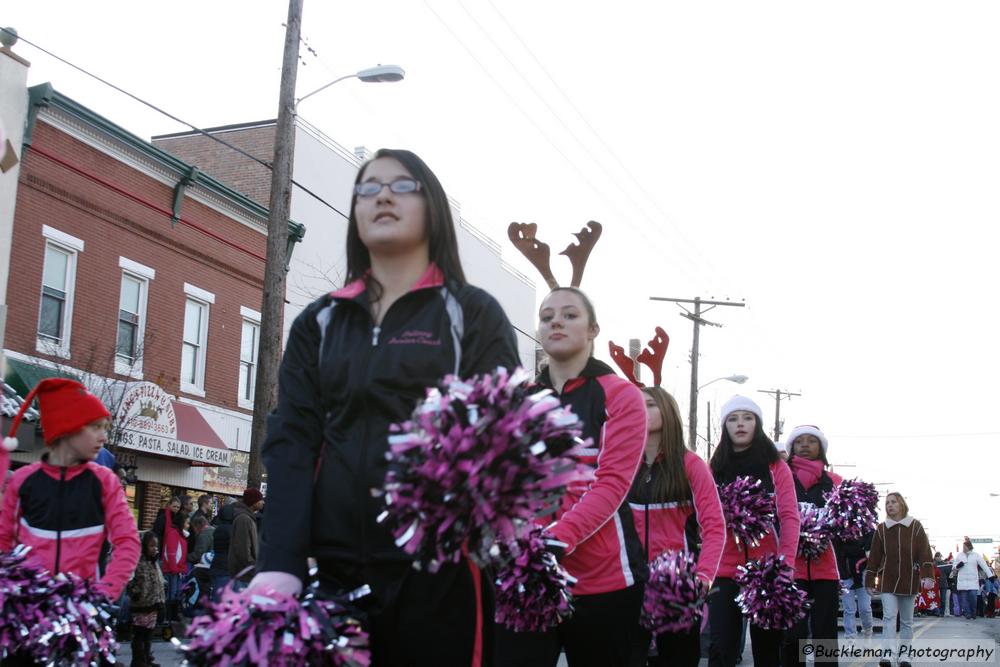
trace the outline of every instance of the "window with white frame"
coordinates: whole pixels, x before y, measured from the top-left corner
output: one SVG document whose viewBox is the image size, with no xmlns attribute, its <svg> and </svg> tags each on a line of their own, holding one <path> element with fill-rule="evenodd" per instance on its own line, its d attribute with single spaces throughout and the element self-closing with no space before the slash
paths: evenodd
<svg viewBox="0 0 1000 667">
<path fill-rule="evenodd" d="M 116 354 L 115 363 L 117 373 L 129 375 L 137 379 L 142 378 L 142 360 L 144 353 L 146 314 L 149 281 L 155 277 L 155 270 L 123 257 L 119 257 L 119 266 L 123 269 L 120 293 L 119 311 L 117 322 Z"/>
<path fill-rule="evenodd" d="M 185 303 L 181 367 L 181 390 L 188 393 L 204 396 L 206 355 L 209 311 L 209 304 L 214 302 L 214 295 L 191 285 L 185 283 L 185 291 L 188 296 Z"/>
<path fill-rule="evenodd" d="M 77 256 L 84 248 L 83 241 L 43 224 L 42 234 L 45 239 L 43 270 L 36 344 L 37 351 L 69 358 L 70 354 L 70 340 Z"/>
<path fill-rule="evenodd" d="M 240 355 L 239 389 L 238 402 L 241 407 L 252 408 L 254 399 L 255 385 L 259 345 L 259 333 L 260 329 L 259 318 L 255 320 L 244 318 L 242 322 L 242 329 Z"/>
</svg>

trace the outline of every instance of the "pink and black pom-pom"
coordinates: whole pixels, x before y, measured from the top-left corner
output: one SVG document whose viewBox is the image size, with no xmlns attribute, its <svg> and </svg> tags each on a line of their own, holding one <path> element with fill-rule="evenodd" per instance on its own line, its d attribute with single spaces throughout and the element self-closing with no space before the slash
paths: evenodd
<svg viewBox="0 0 1000 667">
<path fill-rule="evenodd" d="M 568 589 L 575 581 L 558 562 L 550 547 L 553 539 L 543 528 L 536 526 L 530 528 L 520 537 L 511 542 L 499 543 L 494 561 L 496 574 L 495 620 L 516 632 L 538 632 L 550 629 L 569 617 L 573 613 L 572 596 Z"/>
<path fill-rule="evenodd" d="M 742 588 L 736 599 L 737 603 L 753 624 L 764 629 L 783 630 L 791 628 L 804 617 L 809 606 L 806 593 L 797 587 L 794 577 L 794 567 L 784 562 L 783 556 L 771 555 L 759 560 L 751 561 L 744 566 L 740 566 L 734 581 Z"/>
<path fill-rule="evenodd" d="M 733 532 L 737 542 L 757 546 L 762 538 L 771 531 L 774 523 L 775 509 L 773 500 L 764 489 L 760 480 L 747 476 L 739 476 L 731 483 L 723 485 L 719 488 L 719 495 L 726 524 Z"/>
<path fill-rule="evenodd" d="M 42 665 L 114 665 L 118 645 L 111 625 L 110 602 L 95 584 L 74 574 L 64 573 L 55 575 L 26 561 L 30 548 L 18 547 L 13 551 L 0 554 L 0 662 L 14 653 Z"/>
<path fill-rule="evenodd" d="M 274 592 L 259 593 L 237 592 L 226 588 L 218 602 L 207 602 L 207 613 L 194 618 L 188 629 L 186 644 L 175 638 L 173 643 L 184 652 L 185 664 L 203 667 L 222 665 L 230 667 L 367 667 L 371 660 L 368 637 L 348 605 L 351 600 L 367 593 L 367 589 L 360 589 L 342 599 L 323 597 L 314 584 L 297 597 Z"/>
<path fill-rule="evenodd" d="M 479 376 L 467 381 L 446 377 L 441 388 L 429 390 L 427 397 L 417 406 L 408 422 L 395 426 L 387 456 L 389 464 L 383 491 L 385 508 L 378 521 L 388 521 L 399 546 L 415 557 L 415 565 L 434 571 L 444 563 L 457 562 L 465 552 L 482 563 L 488 562 L 493 545 L 515 539 L 522 524 L 554 511 L 568 484 L 586 479 L 589 474 L 579 462 L 573 449 L 580 445 L 581 421 L 550 392 L 532 389 L 527 372 L 498 369 L 495 373 Z"/>
<path fill-rule="evenodd" d="M 862 539 L 866 534 L 872 531 L 878 522 L 878 511 L 879 495 L 874 485 L 857 479 L 844 481 L 830 493 L 825 494 L 826 508 L 830 517 L 830 526 L 833 536 L 845 541 Z"/>
<path fill-rule="evenodd" d="M 641 625 L 656 635 L 664 633 L 686 632 L 702 622 L 708 589 L 706 582 L 696 575 L 696 560 L 690 552 L 668 551 L 656 558 L 651 564 L 640 620 Z"/>
<path fill-rule="evenodd" d="M 825 507 L 820 508 L 810 502 L 799 502 L 800 520 L 800 532 L 798 544 L 798 556 L 810 560 L 814 560 L 818 558 L 826 551 L 830 544 L 831 532 L 829 510 Z"/>
</svg>

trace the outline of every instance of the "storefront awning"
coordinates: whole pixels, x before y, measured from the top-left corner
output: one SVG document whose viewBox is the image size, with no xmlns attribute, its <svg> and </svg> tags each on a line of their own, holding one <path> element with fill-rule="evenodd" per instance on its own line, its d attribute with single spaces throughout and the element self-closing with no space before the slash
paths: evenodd
<svg viewBox="0 0 1000 667">
<path fill-rule="evenodd" d="M 164 391 L 152 382 L 131 383 L 124 395 L 115 417 L 115 427 L 118 432 L 117 447 L 158 456 L 184 460 L 193 465 L 230 466 L 232 462 L 232 452 L 209 424 L 196 406 L 171 399 Z"/>
<path fill-rule="evenodd" d="M 81 382 L 80 377 L 63 370 L 48 368 L 44 366 L 7 357 L 5 361 L 6 367 L 6 374 L 3 381 L 22 397 L 26 396 L 42 380 L 48 378 L 66 378 Z"/>
</svg>

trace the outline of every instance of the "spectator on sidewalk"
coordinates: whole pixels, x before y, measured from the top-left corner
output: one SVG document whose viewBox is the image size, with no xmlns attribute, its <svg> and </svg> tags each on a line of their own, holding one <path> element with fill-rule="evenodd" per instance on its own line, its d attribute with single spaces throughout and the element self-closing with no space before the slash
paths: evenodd
<svg viewBox="0 0 1000 667">
<path fill-rule="evenodd" d="M 232 534 L 228 557 L 229 575 L 241 583 L 240 589 L 248 584 L 255 574 L 258 554 L 258 533 L 255 513 L 261 510 L 264 505 L 264 500 L 260 491 L 255 488 L 249 488 L 244 491 L 242 500 L 235 503 Z"/>
<path fill-rule="evenodd" d="M 980 554 L 976 553 L 970 539 L 966 537 L 963 543 L 963 552 L 957 555 L 954 561 L 952 575 L 956 580 L 956 586 L 959 596 L 961 612 L 965 618 L 971 620 L 977 617 L 977 601 L 980 589 L 980 572 L 985 577 L 993 576 L 993 572 L 988 567 Z"/>
<path fill-rule="evenodd" d="M 208 519 L 203 515 L 199 515 L 192 518 L 190 525 L 190 533 L 193 538 L 193 549 L 188 551 L 188 562 L 193 566 L 200 562 L 204 554 L 212 551 L 215 528 L 209 524 Z"/>
</svg>

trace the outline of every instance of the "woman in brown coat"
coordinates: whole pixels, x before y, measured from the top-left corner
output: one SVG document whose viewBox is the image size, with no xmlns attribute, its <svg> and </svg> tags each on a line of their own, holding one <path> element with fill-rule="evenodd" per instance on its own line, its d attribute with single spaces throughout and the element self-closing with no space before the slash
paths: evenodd
<svg viewBox="0 0 1000 667">
<path fill-rule="evenodd" d="M 886 520 L 878 525 L 875 531 L 865 573 L 865 585 L 872 596 L 879 591 L 883 610 L 883 639 L 895 656 L 898 648 L 896 629 L 896 616 L 900 619 L 900 637 L 907 643 L 912 640 L 914 601 L 921 585 L 926 589 L 933 589 L 933 557 L 927 536 L 920 522 L 908 515 L 908 507 L 902 495 L 897 492 L 890 492 L 885 499 Z M 879 667 L 889 667 L 892 662 L 882 659 Z M 910 663 L 904 660 L 899 662 L 899 667 L 910 667 Z"/>
</svg>

